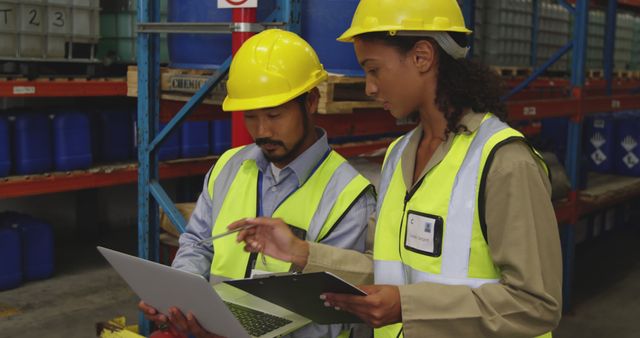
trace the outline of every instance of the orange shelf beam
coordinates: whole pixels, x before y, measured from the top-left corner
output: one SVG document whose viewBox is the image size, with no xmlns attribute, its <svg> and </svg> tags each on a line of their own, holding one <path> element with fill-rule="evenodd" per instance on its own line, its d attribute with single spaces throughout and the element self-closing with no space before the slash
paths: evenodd
<svg viewBox="0 0 640 338">
<path fill-rule="evenodd" d="M 0 81 L 0 97 L 84 97 L 119 96 L 126 96 L 127 90 L 126 80 L 124 78 L 112 79 L 65 79 L 46 79 L 30 81 L 24 80 L 4 80 Z"/>
<path fill-rule="evenodd" d="M 67 172 L 56 172 L 36 175 L 20 176 L 13 176 L 0 179 L 0 199 L 60 192 L 127 184 L 137 182 L 138 172 L 137 164 L 127 164 L 95 167 L 88 170 L 83 170 Z M 196 159 L 187 159 L 161 163 L 159 169 L 161 178 L 165 179 L 199 175 L 205 174 L 213 164 L 217 157 L 207 157 Z"/>
</svg>

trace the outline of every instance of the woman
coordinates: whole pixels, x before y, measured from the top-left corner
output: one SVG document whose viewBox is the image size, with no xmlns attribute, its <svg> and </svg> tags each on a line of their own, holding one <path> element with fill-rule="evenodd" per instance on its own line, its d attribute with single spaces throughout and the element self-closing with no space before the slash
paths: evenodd
<svg viewBox="0 0 640 338">
<path fill-rule="evenodd" d="M 233 223 L 230 229 L 251 223 L 257 226 L 241 232 L 237 239 L 246 243 L 246 250 L 257 251 L 292 262 L 303 272 L 328 270 L 358 284 L 376 284 L 362 286 L 369 296 L 324 294 L 325 305 L 353 313 L 375 328 L 376 337 L 521 337 L 551 336 L 550 332 L 558 323 L 561 310 L 561 257 L 559 239 L 546 166 L 522 135 L 501 121 L 505 109 L 500 103 L 500 79 L 486 67 L 466 59 L 468 31 L 456 0 L 361 0 L 351 26 L 338 40 L 353 43 L 357 57 L 366 74 L 366 93 L 381 102 L 395 118 L 418 117 L 419 126 L 394 142 L 387 150 L 380 183 L 373 256 L 301 241 L 289 233 L 285 225 L 277 220 L 250 219 Z"/>
</svg>

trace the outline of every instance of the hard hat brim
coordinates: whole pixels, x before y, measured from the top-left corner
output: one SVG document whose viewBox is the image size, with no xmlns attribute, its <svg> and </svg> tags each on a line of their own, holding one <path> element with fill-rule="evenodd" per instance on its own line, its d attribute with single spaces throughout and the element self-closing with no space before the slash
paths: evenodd
<svg viewBox="0 0 640 338">
<path fill-rule="evenodd" d="M 441 31 L 443 30 L 429 29 L 427 27 L 420 29 L 408 29 L 398 26 L 380 26 L 373 29 L 364 29 L 360 27 L 351 27 L 348 29 L 339 37 L 336 40 L 340 42 L 352 43 L 355 37 L 362 34 L 378 32 L 385 32 L 408 31 L 423 31 L 428 32 Z M 452 27 L 446 30 L 448 32 L 455 32 L 464 33 L 468 35 L 472 34 L 474 32 L 464 27 Z"/>
<path fill-rule="evenodd" d="M 304 93 L 309 91 L 317 86 L 328 78 L 328 74 L 324 69 L 318 78 L 311 79 L 306 85 L 301 87 L 297 90 L 275 95 L 265 96 L 253 98 L 232 98 L 227 95 L 224 100 L 222 106 L 223 111 L 243 111 L 261 109 L 271 108 L 279 106 L 288 102 Z"/>
</svg>

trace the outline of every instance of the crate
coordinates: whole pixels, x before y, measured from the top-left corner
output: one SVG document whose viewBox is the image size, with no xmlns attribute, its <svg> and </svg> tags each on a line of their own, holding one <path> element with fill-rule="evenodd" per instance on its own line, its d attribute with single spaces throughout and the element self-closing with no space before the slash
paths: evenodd
<svg viewBox="0 0 640 338">
<path fill-rule="evenodd" d="M 321 96 L 317 113 L 324 114 L 350 113 L 355 109 L 382 108 L 382 105 L 365 94 L 365 81 L 364 77 L 330 74 L 327 81 L 318 86 Z M 167 100 L 188 101 L 198 89 L 214 74 L 213 70 L 163 68 L 161 70 L 160 88 L 161 92 L 161 98 Z M 226 95 L 226 79 L 214 89 L 205 97 L 203 102 L 208 104 L 221 105 Z M 129 66 L 127 74 L 127 95 L 131 97 L 138 97 L 138 75 L 136 66 Z"/>
<path fill-rule="evenodd" d="M 0 0 L 0 13 L 4 14 L 0 19 L 0 59 L 7 60 L 55 60 L 94 59 L 94 48 L 99 39 L 99 7 L 98 0 L 43 0 L 39 1 L 7 0 Z M 87 53 L 78 53 L 78 51 L 88 49 Z"/>
<path fill-rule="evenodd" d="M 202 70 L 184 69 L 168 68 L 162 67 L 161 72 L 160 87 L 162 99 L 180 101 L 188 101 L 193 94 L 214 74 L 214 70 Z M 226 95 L 226 80 L 224 80 L 206 96 L 203 102 L 209 104 L 221 105 Z M 129 66 L 127 73 L 127 95 L 131 97 L 138 97 L 138 74 L 136 66 Z"/>
<path fill-rule="evenodd" d="M 382 104 L 373 100 L 365 94 L 365 77 L 359 77 L 343 76 L 330 74 L 327 81 L 319 85 L 320 97 L 318 108 L 318 113 L 323 114 L 331 114 L 352 113 L 354 109 L 361 109 L 382 108 Z"/>
<path fill-rule="evenodd" d="M 532 67 L 514 67 L 494 66 L 490 66 L 491 69 L 495 72 L 501 76 L 506 77 L 518 77 L 527 76 L 531 75 L 532 71 Z"/>
</svg>

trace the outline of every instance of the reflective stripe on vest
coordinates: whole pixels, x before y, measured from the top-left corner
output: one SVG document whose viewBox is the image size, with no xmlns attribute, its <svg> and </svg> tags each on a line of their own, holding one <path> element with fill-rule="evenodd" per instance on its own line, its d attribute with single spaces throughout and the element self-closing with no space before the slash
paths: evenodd
<svg viewBox="0 0 640 338">
<path fill-rule="evenodd" d="M 272 217 L 281 218 L 288 224 L 306 232 L 306 240 L 319 241 L 326 237 L 364 192 L 371 187 L 370 183 L 349 165 L 344 158 L 332 150 L 311 176 L 274 211 Z M 212 214 L 214 223 L 212 235 L 223 233 L 229 224 L 243 218 L 257 216 L 259 170 L 254 160 L 261 150 L 254 145 L 233 149 L 229 155 L 223 154 L 216 164 L 209 178 L 208 192 L 213 202 Z M 290 263 L 266 257 L 267 266 L 263 266 L 262 259 L 256 259 L 243 250 L 244 244 L 235 242 L 235 235 L 217 239 L 214 246 L 214 257 L 211 267 L 211 279 L 215 282 L 226 279 L 246 278 L 252 267 L 248 265 L 255 261 L 256 269 L 274 272 L 282 272 L 290 270 Z"/>
<path fill-rule="evenodd" d="M 396 141 L 387 153 L 383 167 L 378 205 L 374 251 L 374 263 L 375 283 L 399 285 L 428 282 L 452 285 L 466 285 L 472 288 L 477 288 L 487 283 L 499 283 L 500 271 L 492 262 L 488 247 L 481 230 L 477 207 L 478 203 L 478 191 L 487 157 L 491 151 L 500 141 L 515 137 L 522 139 L 522 135 L 492 115 L 487 113 L 481 125 L 474 133 L 456 135 L 449 151 L 438 165 L 431 169 L 413 191 L 407 193 L 403 177 L 401 160 L 402 154 L 415 130 Z M 405 248 L 406 224 L 409 210 L 442 217 L 442 254 L 429 256 Z M 375 330 L 375 337 L 401 337 L 402 324 L 394 324 Z"/>
</svg>

